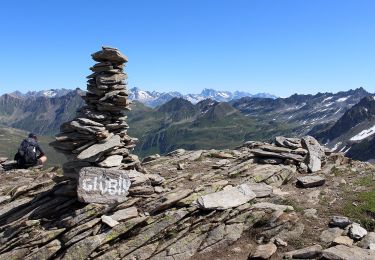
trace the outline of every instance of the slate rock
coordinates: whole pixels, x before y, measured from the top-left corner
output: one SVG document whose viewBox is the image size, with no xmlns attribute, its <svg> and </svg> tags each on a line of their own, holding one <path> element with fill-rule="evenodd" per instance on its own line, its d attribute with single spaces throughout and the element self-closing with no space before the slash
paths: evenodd
<svg viewBox="0 0 375 260">
<path fill-rule="evenodd" d="M 101 51 L 96 52 L 91 55 L 93 59 L 94 60 L 100 62 L 105 62 L 110 61 L 108 62 L 124 63 L 128 61 L 128 58 L 121 53 L 118 49 L 110 47 L 103 46 Z"/>
<path fill-rule="evenodd" d="M 255 155 L 259 157 L 272 158 L 286 159 L 290 159 L 298 162 L 302 162 L 304 159 L 304 157 L 300 155 L 296 154 L 288 153 L 284 152 L 284 153 L 271 152 L 260 149 L 252 149 L 251 152 Z"/>
<path fill-rule="evenodd" d="M 325 155 L 325 151 L 323 146 L 321 146 L 317 140 L 314 137 L 308 136 L 302 138 L 302 145 L 308 152 L 308 154 L 306 158 L 306 163 L 308 167 L 309 171 L 313 173 L 321 170 L 322 163 L 322 159 Z"/>
<path fill-rule="evenodd" d="M 343 234 L 344 230 L 343 230 L 339 228 L 335 227 L 336 228 L 330 228 L 326 230 L 323 231 L 320 236 L 320 239 L 322 242 L 329 243 L 333 242 L 335 239 Z"/>
<path fill-rule="evenodd" d="M 20 259 L 24 259 L 25 256 L 29 253 L 29 249 L 27 248 L 22 248 L 20 249 L 14 249 L 10 251 L 3 253 L 0 254 L 0 260 L 7 260 Z"/>
<path fill-rule="evenodd" d="M 247 259 L 269 259 L 275 252 L 276 254 L 277 249 L 276 245 L 272 243 L 270 243 L 263 245 L 259 245 L 256 249 L 254 253 L 252 253 L 250 257 Z"/>
<path fill-rule="evenodd" d="M 340 237 L 336 237 L 333 242 L 333 245 L 341 245 L 352 246 L 353 244 L 353 240 L 350 238 L 346 236 L 338 236 Z"/>
<path fill-rule="evenodd" d="M 247 183 L 247 184 L 250 188 L 256 195 L 257 198 L 261 198 L 270 196 L 273 192 L 273 187 L 264 183 Z"/>
<path fill-rule="evenodd" d="M 110 216 L 102 215 L 101 218 L 102 222 L 113 228 L 114 227 L 119 224 L 119 222 L 115 220 L 111 217 Z"/>
<path fill-rule="evenodd" d="M 98 143 L 91 146 L 85 150 L 80 153 L 77 157 L 78 160 L 80 160 L 92 162 L 96 161 L 98 159 L 98 155 L 102 154 L 115 148 L 121 146 L 121 140 L 120 136 L 116 135 L 115 135 L 104 141 L 102 143 Z"/>
<path fill-rule="evenodd" d="M 291 259 L 313 259 L 320 258 L 322 254 L 322 246 L 320 245 L 315 245 L 308 247 L 292 251 L 288 252 L 284 254 L 284 258 Z"/>
<path fill-rule="evenodd" d="M 375 244 L 375 232 L 368 232 L 368 233 L 362 240 L 357 243 L 358 246 L 365 249 L 371 248 L 370 247 L 371 244 Z"/>
<path fill-rule="evenodd" d="M 350 226 L 349 231 L 349 235 L 352 239 L 356 240 L 360 240 L 361 239 L 367 235 L 367 230 L 362 227 L 358 224 L 356 223 L 354 223 Z"/>
<path fill-rule="evenodd" d="M 110 216 L 112 219 L 119 222 L 124 221 L 129 219 L 134 218 L 138 216 L 138 209 L 134 206 L 131 207 L 119 210 L 115 212 L 111 215 Z"/>
<path fill-rule="evenodd" d="M 113 167 L 117 167 L 120 166 L 123 159 L 123 156 L 119 155 L 113 155 L 106 158 L 106 159 L 99 163 L 97 164 L 101 167 L 109 168 Z"/>
<path fill-rule="evenodd" d="M 324 185 L 325 181 L 325 178 L 315 175 L 311 176 L 306 176 L 297 178 L 297 185 L 304 188 L 309 188 L 316 187 Z"/>
<path fill-rule="evenodd" d="M 256 195 L 250 188 L 247 184 L 242 184 L 242 185 L 217 192 L 209 194 L 199 197 L 196 201 L 197 205 L 202 209 L 210 210 L 217 209 L 222 210 L 239 206 L 248 202 L 256 197 Z"/>
<path fill-rule="evenodd" d="M 131 183 L 128 173 L 130 171 L 120 170 L 108 169 L 96 167 L 85 167 L 80 170 L 79 175 L 79 181 L 77 190 L 78 200 L 82 202 L 89 203 L 101 203 L 108 204 L 119 203 L 123 202 L 127 199 L 126 196 L 130 187 Z"/>
<path fill-rule="evenodd" d="M 283 205 L 275 204 L 267 202 L 258 202 L 260 203 L 256 203 L 253 205 L 252 206 L 253 209 L 259 209 L 263 210 L 266 209 L 270 209 L 274 211 L 294 211 L 294 209 L 292 206 L 288 205 Z"/>
<path fill-rule="evenodd" d="M 324 250 L 323 251 L 322 255 L 324 259 L 331 260 L 371 260 L 375 259 L 375 252 L 357 247 L 354 246 L 350 247 L 342 245 L 338 245 Z"/>
<path fill-rule="evenodd" d="M 46 245 L 40 248 L 28 255 L 23 259 L 28 260 L 34 260 L 49 259 L 58 251 L 62 248 L 61 242 L 59 240 L 55 239 Z"/>
<path fill-rule="evenodd" d="M 282 136 L 279 136 L 275 137 L 275 144 L 280 147 L 286 147 L 284 143 L 284 142 L 286 139 L 286 138 Z"/>
<path fill-rule="evenodd" d="M 160 200 L 161 203 L 155 207 L 152 211 L 152 212 L 156 212 L 169 208 L 176 203 L 181 200 L 187 197 L 194 192 L 192 191 L 194 190 L 187 189 L 183 189 L 185 190 L 175 190 L 163 196 Z"/>
<path fill-rule="evenodd" d="M 329 223 L 330 226 L 335 227 L 344 228 L 351 224 L 352 222 L 347 217 L 343 216 L 333 216 L 330 222 Z"/>
</svg>

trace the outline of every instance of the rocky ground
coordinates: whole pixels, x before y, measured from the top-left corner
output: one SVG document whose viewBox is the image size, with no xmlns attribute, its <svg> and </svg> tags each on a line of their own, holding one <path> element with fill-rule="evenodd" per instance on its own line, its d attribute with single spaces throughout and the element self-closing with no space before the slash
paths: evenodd
<svg viewBox="0 0 375 260">
<path fill-rule="evenodd" d="M 85 204 L 77 201 L 75 183 L 63 176 L 60 168 L 43 169 L 11 170 L 12 162 L 0 158 L 2 166 L 0 177 L 0 259 L 174 259 L 280 259 L 284 258 L 305 259 L 375 259 L 375 201 L 374 166 L 368 163 L 352 161 L 341 154 L 330 153 L 309 138 L 299 139 L 277 138 L 273 144 L 249 142 L 234 150 L 207 150 L 193 151 L 177 150 L 165 156 L 154 155 L 144 159 L 142 165 L 146 173 L 131 175 L 132 183 L 127 202 L 113 205 Z"/>
</svg>

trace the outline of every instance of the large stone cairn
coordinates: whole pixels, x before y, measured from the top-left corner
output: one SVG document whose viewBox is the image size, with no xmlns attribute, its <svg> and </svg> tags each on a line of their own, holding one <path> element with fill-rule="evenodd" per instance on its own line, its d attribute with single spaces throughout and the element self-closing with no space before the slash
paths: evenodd
<svg viewBox="0 0 375 260">
<path fill-rule="evenodd" d="M 96 167 L 121 170 L 141 170 L 138 157 L 129 153 L 135 146 L 136 139 L 128 136 L 127 132 L 128 126 L 124 112 L 131 109 L 129 107 L 130 103 L 126 87 L 127 74 L 123 70 L 128 59 L 118 49 L 107 47 L 103 47 L 101 51 L 93 53 L 92 57 L 97 63 L 89 69 L 94 72 L 86 78 L 88 78 L 86 95 L 82 97 L 85 101 L 86 105 L 77 111 L 77 115 L 75 119 L 61 125 L 61 132 L 56 137 L 56 141 L 50 144 L 59 151 L 67 155 L 68 162 L 63 165 L 64 175 L 71 178 L 78 179 L 79 172 L 84 167 Z"/>
</svg>

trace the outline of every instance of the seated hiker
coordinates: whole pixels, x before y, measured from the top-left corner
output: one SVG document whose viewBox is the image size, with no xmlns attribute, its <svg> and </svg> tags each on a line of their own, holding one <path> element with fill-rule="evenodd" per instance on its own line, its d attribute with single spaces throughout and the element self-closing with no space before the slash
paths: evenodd
<svg viewBox="0 0 375 260">
<path fill-rule="evenodd" d="M 39 165 L 43 165 L 47 160 L 47 158 L 44 153 L 37 140 L 37 136 L 35 134 L 31 133 L 30 133 L 28 137 L 29 138 L 24 139 L 21 144 L 16 155 L 15 156 L 14 160 L 18 161 L 17 162 L 18 167 L 23 168 L 27 168 Z"/>
</svg>

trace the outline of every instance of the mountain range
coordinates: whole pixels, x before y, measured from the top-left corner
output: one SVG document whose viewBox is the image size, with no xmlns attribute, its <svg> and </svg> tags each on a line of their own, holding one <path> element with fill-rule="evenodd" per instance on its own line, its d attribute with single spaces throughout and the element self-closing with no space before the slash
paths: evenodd
<svg viewBox="0 0 375 260">
<path fill-rule="evenodd" d="M 278 97 L 271 94 L 265 93 L 251 94 L 247 92 L 236 91 L 232 92 L 228 91 L 219 91 L 212 89 L 203 89 L 200 94 L 188 94 L 184 95 L 178 92 L 168 92 L 146 91 L 142 90 L 136 87 L 129 89 L 129 96 L 131 100 L 135 100 L 140 102 L 150 107 L 156 107 L 164 104 L 174 98 L 182 98 L 194 104 L 206 99 L 210 99 L 221 102 L 225 102 L 246 97 L 272 98 L 273 99 Z"/>
<path fill-rule="evenodd" d="M 353 159 L 370 160 L 375 160 L 375 151 L 373 148 L 375 144 L 375 96 L 368 96 L 364 98 L 357 104 L 346 111 L 343 116 L 328 128 L 314 135 L 321 141 L 325 143 L 327 147 L 331 148 L 334 152 L 342 152 Z"/>
<path fill-rule="evenodd" d="M 194 104 L 195 104 L 207 98 L 221 102 L 225 102 L 246 97 L 272 98 L 273 99 L 277 98 L 277 96 L 271 94 L 265 93 L 251 94 L 247 92 L 237 91 L 232 92 L 230 91 L 220 91 L 212 89 L 203 89 L 200 94 L 182 94 L 176 91 L 172 92 L 168 92 L 146 91 L 136 87 L 135 87 L 128 90 L 129 95 L 129 99 L 140 102 L 150 107 L 156 107 L 164 104 L 174 98 L 182 98 L 187 100 Z M 7 94 L 15 97 L 24 98 L 32 98 L 45 97 L 49 98 L 60 97 L 64 96 L 73 91 L 69 89 L 51 89 L 49 90 L 35 91 L 31 91 L 24 93 L 17 91 Z"/>
<path fill-rule="evenodd" d="M 176 97 L 168 96 L 153 91 L 153 97 L 158 97 L 159 102 L 163 95 L 167 101 L 152 105 L 150 92 L 134 89 L 130 92 L 133 100 L 132 111 L 128 112 L 129 133 L 140 139 L 135 151 L 142 156 L 157 153 L 164 154 L 179 148 L 198 149 L 234 147 L 248 140 L 268 141 L 277 135 L 294 136 L 313 135 L 335 151 L 347 152 L 348 156 L 368 160 L 375 158 L 375 154 L 369 153 L 365 147 L 371 147 L 372 135 L 375 131 L 374 111 L 375 103 L 371 94 L 362 88 L 336 93 L 319 93 L 315 95 L 300 95 L 296 94 L 286 98 L 251 96 L 240 97 L 240 92 L 233 92 L 231 96 L 224 99 L 229 101 L 216 100 L 226 92 L 213 91 L 206 89 L 192 102 L 185 96 L 175 93 Z M 61 123 L 70 120 L 75 116 L 75 112 L 83 103 L 81 96 L 85 93 L 77 88 L 64 94 L 64 90 L 55 90 L 20 94 L 16 92 L 0 96 L 0 124 L 6 126 L 51 136 L 57 133 Z"/>
</svg>

